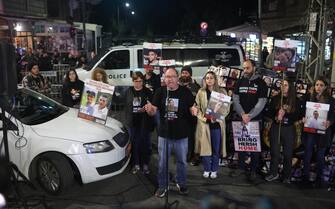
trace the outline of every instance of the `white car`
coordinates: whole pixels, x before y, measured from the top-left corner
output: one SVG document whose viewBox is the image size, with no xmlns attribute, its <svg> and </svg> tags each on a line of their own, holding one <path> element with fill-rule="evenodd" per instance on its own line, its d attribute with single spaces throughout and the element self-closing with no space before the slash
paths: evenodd
<svg viewBox="0 0 335 209">
<path fill-rule="evenodd" d="M 130 159 L 130 144 L 128 132 L 120 122 L 109 117 L 105 126 L 103 125 L 77 117 L 78 113 L 78 109 L 68 108 L 45 96 L 28 89 L 20 88 L 12 100 L 12 106 L 10 111 L 5 109 L 8 132 L 8 144 L 10 161 L 12 161 L 24 175 L 34 183 L 39 183 L 43 189 L 52 194 L 57 194 L 63 191 L 74 182 L 75 179 L 80 181 L 84 184 L 104 179 L 119 174 L 124 171 L 128 164 Z M 0 129 L 4 128 L 2 119 L 0 122 Z M 1 154 L 3 155 L 5 147 L 1 146 Z M 0 136 L 0 143 L 3 138 L 2 130 Z"/>
</svg>

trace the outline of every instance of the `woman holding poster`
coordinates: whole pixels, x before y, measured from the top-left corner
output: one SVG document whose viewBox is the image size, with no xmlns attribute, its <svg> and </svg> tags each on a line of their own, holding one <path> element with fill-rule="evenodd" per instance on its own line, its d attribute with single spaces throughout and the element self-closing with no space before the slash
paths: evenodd
<svg viewBox="0 0 335 209">
<path fill-rule="evenodd" d="M 330 108 L 327 114 L 327 120 L 322 124 L 326 127 L 325 134 L 313 133 L 306 133 L 305 141 L 304 170 L 303 172 L 304 176 L 304 181 L 307 182 L 309 181 L 310 167 L 310 162 L 312 157 L 314 145 L 318 146 L 317 147 L 317 176 L 316 183 L 322 183 L 322 173 L 324 166 L 325 154 L 326 148 L 330 145 L 331 141 L 330 132 L 330 127 L 334 122 L 334 100 L 329 94 L 327 90 L 328 83 L 325 79 L 320 77 L 315 81 L 312 92 L 307 98 L 307 101 L 326 104 L 330 104 Z M 303 119 L 306 127 L 307 122 L 308 122 L 306 118 Z"/>
<path fill-rule="evenodd" d="M 271 163 L 270 170 L 270 174 L 264 178 L 268 181 L 273 181 L 279 179 L 278 168 L 280 157 L 280 150 L 281 144 L 283 147 L 283 155 L 284 159 L 283 170 L 283 174 L 282 179 L 284 183 L 290 183 L 291 171 L 292 163 L 293 147 L 295 139 L 295 123 L 303 118 L 301 109 L 303 108 L 302 104 L 298 98 L 297 99 L 296 90 L 293 83 L 288 80 L 284 80 L 282 83 L 281 90 L 283 98 L 281 101 L 281 95 L 278 95 L 273 98 L 270 103 L 267 116 L 273 120 L 270 132 Z"/>
<path fill-rule="evenodd" d="M 210 98 L 213 91 L 221 93 L 227 95 L 227 93 L 224 89 L 220 89 L 218 85 L 218 81 L 216 76 L 214 72 L 210 71 L 205 74 L 204 78 L 205 80 L 204 85 L 198 92 L 196 96 L 196 102 L 198 110 L 197 118 L 197 124 L 195 138 L 195 152 L 201 155 L 204 168 L 203 177 L 206 178 L 217 178 L 217 173 L 219 165 L 220 154 L 225 157 L 226 155 L 225 122 L 224 120 L 218 120 L 211 114 L 212 118 L 205 117 Z M 218 108 L 218 111 L 223 111 L 219 113 L 224 116 L 228 115 L 229 111 L 229 107 L 227 108 Z"/>
</svg>

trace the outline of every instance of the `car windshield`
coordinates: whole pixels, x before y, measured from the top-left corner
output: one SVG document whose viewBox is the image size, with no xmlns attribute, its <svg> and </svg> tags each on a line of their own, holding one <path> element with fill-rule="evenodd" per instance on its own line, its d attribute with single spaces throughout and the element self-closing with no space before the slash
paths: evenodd
<svg viewBox="0 0 335 209">
<path fill-rule="evenodd" d="M 68 111 L 68 108 L 43 95 L 28 89 L 19 89 L 15 96 L 13 100 L 14 104 L 13 111 L 13 115 L 19 120 L 23 123 L 29 125 L 35 125 L 39 124 L 44 123 L 58 117 L 67 111 Z"/>
</svg>

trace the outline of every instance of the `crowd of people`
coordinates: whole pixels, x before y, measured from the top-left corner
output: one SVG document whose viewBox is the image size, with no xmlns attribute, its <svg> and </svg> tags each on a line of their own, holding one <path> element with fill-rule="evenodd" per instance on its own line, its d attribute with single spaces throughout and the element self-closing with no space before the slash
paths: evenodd
<svg viewBox="0 0 335 209">
<path fill-rule="evenodd" d="M 16 54 L 17 72 L 18 76 L 18 80 L 21 81 L 24 76 L 30 71 L 29 66 L 33 63 L 38 65 L 41 71 L 53 71 L 53 65 L 62 64 L 67 64 L 71 68 L 76 68 L 85 67 L 89 61 L 90 61 L 96 56 L 95 52 L 91 52 L 89 57 L 87 59 L 85 55 L 75 51 L 71 51 L 67 53 L 60 53 L 57 49 L 53 53 L 49 53 L 42 49 L 33 50 L 32 48 L 28 48 L 26 51 L 22 50 L 17 50 Z"/>
<path fill-rule="evenodd" d="M 151 139 L 152 133 L 156 128 L 158 136 L 158 188 L 155 195 L 163 198 L 168 190 L 169 180 L 166 164 L 173 149 L 177 168 L 175 180 L 179 193 L 184 195 L 188 193 L 187 182 L 187 162 L 197 166 L 201 161 L 203 168 L 202 177 L 208 179 L 214 179 L 219 177 L 219 161 L 227 156 L 229 143 L 232 140 L 227 120 L 217 120 L 214 115 L 210 118 L 204 116 L 206 112 L 212 92 L 217 92 L 227 95 L 226 89 L 219 87 L 217 75 L 211 71 L 205 72 L 202 88 L 192 77 L 192 67 L 184 66 L 180 73 L 173 67 L 168 67 L 164 75 L 164 85 L 161 85 L 160 76 L 154 73 L 152 69 L 145 69 L 145 73 L 133 72 L 132 77 L 133 85 L 127 90 L 125 108 L 126 124 L 130 133 L 132 148 L 132 173 L 135 174 L 141 171 L 145 174 L 150 174 L 149 166 L 151 155 Z M 316 80 L 306 97 L 298 97 L 292 79 L 286 78 L 282 80 L 279 94 L 269 99 L 267 95 L 268 87 L 260 75 L 256 73 L 256 66 L 254 60 L 246 60 L 243 64 L 243 77 L 236 83 L 233 93 L 230 108 L 221 109 L 220 115 L 233 118 L 246 124 L 252 121 L 257 121 L 261 128 L 265 120 L 272 121 L 269 137 L 270 141 L 271 168 L 264 180 L 269 181 L 280 179 L 287 184 L 291 183 L 292 159 L 296 133 L 295 123 L 306 124 L 305 107 L 307 101 L 329 104 L 330 108 L 325 125 L 327 134 L 309 133 L 302 133 L 302 140 L 304 144 L 303 174 L 302 178 L 304 183 L 310 184 L 310 165 L 315 146 L 317 157 L 317 175 L 316 182 L 322 184 L 322 172 L 325 162 L 325 155 L 332 142 L 335 116 L 334 111 L 334 100 L 328 92 L 328 82 L 321 77 Z M 258 177 L 257 173 L 260 168 L 260 152 L 238 152 L 238 168 L 233 170 L 229 175 L 233 177 L 244 175 L 249 181 L 253 181 Z M 78 78 L 75 70 L 71 69 L 66 75 L 62 90 L 63 104 L 72 107 L 79 105 L 84 85 Z M 43 93 L 47 91 L 47 83 L 39 73 L 38 65 L 34 64 L 28 68 L 30 72 L 23 80 L 23 85 Z M 106 72 L 98 67 L 92 74 L 92 80 L 108 83 Z M 282 145 L 283 173 L 279 173 L 280 155 Z M 97 96 L 87 92 L 87 97 Z"/>
</svg>

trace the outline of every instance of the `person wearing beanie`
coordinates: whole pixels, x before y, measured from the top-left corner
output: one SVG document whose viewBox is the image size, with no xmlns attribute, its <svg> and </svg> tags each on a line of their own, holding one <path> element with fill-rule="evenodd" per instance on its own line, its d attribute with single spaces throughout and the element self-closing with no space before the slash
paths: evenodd
<svg viewBox="0 0 335 209">
<path fill-rule="evenodd" d="M 194 153 L 195 137 L 195 133 L 197 121 L 197 117 L 193 116 L 190 116 L 188 120 L 189 120 L 190 128 L 191 128 L 189 134 L 188 139 L 189 137 L 188 144 L 188 161 L 189 159 L 191 165 L 196 166 L 199 164 L 200 160 L 199 161 L 199 156 Z M 192 94 L 194 99 L 197 94 L 199 89 L 200 89 L 200 85 L 193 79 L 192 78 L 192 70 L 191 66 L 184 66 L 181 70 L 181 74 L 179 79 L 179 83 L 181 86 L 185 86 L 190 90 Z"/>
<path fill-rule="evenodd" d="M 47 79 L 42 76 L 39 71 L 39 67 L 37 63 L 31 63 L 28 65 L 29 73 L 29 74 L 24 77 L 22 81 L 22 86 L 33 90 L 40 93 L 44 94 L 48 94 L 50 90 L 50 88 Z"/>
</svg>

